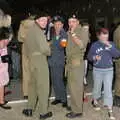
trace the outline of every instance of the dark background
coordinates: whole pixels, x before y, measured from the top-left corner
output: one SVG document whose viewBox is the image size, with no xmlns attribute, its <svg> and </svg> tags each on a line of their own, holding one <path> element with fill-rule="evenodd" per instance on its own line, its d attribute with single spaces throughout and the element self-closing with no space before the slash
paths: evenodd
<svg viewBox="0 0 120 120">
<path fill-rule="evenodd" d="M 12 17 L 12 24 L 15 32 L 17 32 L 21 20 L 27 18 L 25 17 L 29 14 L 27 13 L 35 14 L 39 11 L 45 11 L 49 12 L 50 15 L 60 14 L 64 16 L 66 19 L 72 12 L 76 13 L 80 16 L 81 20 L 85 20 L 89 22 L 92 27 L 94 28 L 99 24 L 105 27 L 111 28 L 112 30 L 116 23 L 117 24 L 114 20 L 120 16 L 120 0 L 55 0 L 30 0 L 0 0 L 0 9 L 1 7 L 4 11 L 6 13 L 10 14 Z"/>
</svg>

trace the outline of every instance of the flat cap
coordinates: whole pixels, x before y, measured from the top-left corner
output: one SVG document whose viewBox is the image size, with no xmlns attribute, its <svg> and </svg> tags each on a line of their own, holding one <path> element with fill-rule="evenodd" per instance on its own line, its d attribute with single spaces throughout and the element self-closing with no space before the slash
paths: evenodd
<svg viewBox="0 0 120 120">
<path fill-rule="evenodd" d="M 59 21 L 63 23 L 64 23 L 64 21 L 63 17 L 62 17 L 58 15 L 57 15 L 53 17 L 52 21 L 53 23 Z"/>
</svg>

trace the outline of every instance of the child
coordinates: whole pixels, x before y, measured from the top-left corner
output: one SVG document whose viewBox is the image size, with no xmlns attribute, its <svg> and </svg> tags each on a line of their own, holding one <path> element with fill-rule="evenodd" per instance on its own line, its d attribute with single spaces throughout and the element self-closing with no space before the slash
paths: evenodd
<svg viewBox="0 0 120 120">
<path fill-rule="evenodd" d="M 97 41 L 94 43 L 92 45 L 88 54 L 88 60 L 89 60 L 93 62 L 93 77 L 94 81 L 93 94 L 93 99 L 92 103 L 93 107 L 97 110 L 100 110 L 100 107 L 98 103 L 98 100 L 101 96 L 101 94 L 102 82 L 104 86 L 104 106 L 108 108 L 108 113 L 109 117 L 111 120 L 115 120 L 115 116 L 114 118 L 112 110 L 113 102 L 112 90 L 113 74 L 113 63 L 112 59 L 115 58 L 120 57 L 120 51 L 117 50 L 113 42 L 109 41 L 109 33 L 108 29 L 104 28 L 102 28 L 98 30 L 97 35 L 98 41 Z"/>
</svg>

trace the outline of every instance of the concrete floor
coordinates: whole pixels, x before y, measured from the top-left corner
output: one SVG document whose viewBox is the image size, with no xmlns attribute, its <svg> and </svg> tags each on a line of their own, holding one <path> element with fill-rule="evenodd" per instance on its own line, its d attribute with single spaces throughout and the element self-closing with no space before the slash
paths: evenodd
<svg viewBox="0 0 120 120">
<path fill-rule="evenodd" d="M 10 103 L 8 104 L 12 106 L 12 109 L 10 110 L 4 110 L 0 108 L 0 120 L 39 120 L 39 114 L 37 114 L 37 110 L 36 109 L 36 113 L 34 113 L 33 117 L 29 118 L 24 116 L 23 114 L 22 116 L 22 111 L 25 107 L 26 106 L 26 102 L 22 102 L 24 103 Z M 92 107 L 90 103 L 91 99 L 90 95 L 88 98 L 88 102 L 84 103 L 84 112 L 83 117 L 74 119 L 75 120 L 109 120 L 108 117 L 107 112 L 108 111 L 103 108 L 102 107 L 101 111 L 95 111 Z M 62 108 L 60 104 L 56 106 L 51 106 L 50 104 L 49 110 L 53 112 L 53 117 L 46 120 L 71 120 L 67 118 L 66 119 L 65 115 L 68 111 L 64 108 Z M 114 114 L 116 118 L 116 120 L 120 120 L 120 108 L 114 107 Z"/>
<path fill-rule="evenodd" d="M 37 112 L 32 116 L 34 117 L 29 118 L 24 116 L 23 114 L 22 116 L 22 111 L 25 107 L 26 106 L 26 102 L 15 103 L 11 102 L 8 104 L 12 106 L 12 110 L 8 110 L 8 112 L 6 109 L 6 111 L 0 108 L 0 120 L 39 120 L 39 114 L 37 114 Z M 96 111 L 92 108 L 91 103 L 91 96 L 88 97 L 88 102 L 84 103 L 84 110 L 83 117 L 81 118 L 77 118 L 74 120 L 109 120 L 108 117 L 107 111 L 103 108 L 102 107 L 101 111 Z M 8 85 L 8 90 L 12 90 L 12 94 L 6 96 L 6 100 L 11 100 L 9 101 L 14 100 L 12 101 L 17 100 L 23 99 L 22 98 L 21 87 L 21 83 L 20 81 L 16 82 L 12 81 L 14 82 L 9 86 Z M 61 105 L 53 106 L 50 105 L 49 109 L 53 112 L 53 117 L 49 119 L 46 120 L 70 120 L 65 117 L 65 115 L 68 111 L 67 110 L 62 108 Z M 92 89 L 93 83 L 91 72 L 92 71 L 88 72 L 88 76 L 87 81 L 88 79 L 88 85 L 85 89 L 85 92 L 90 93 L 91 93 Z M 116 118 L 116 120 L 120 120 L 120 108 L 114 107 L 113 112 L 114 110 L 114 114 Z"/>
</svg>

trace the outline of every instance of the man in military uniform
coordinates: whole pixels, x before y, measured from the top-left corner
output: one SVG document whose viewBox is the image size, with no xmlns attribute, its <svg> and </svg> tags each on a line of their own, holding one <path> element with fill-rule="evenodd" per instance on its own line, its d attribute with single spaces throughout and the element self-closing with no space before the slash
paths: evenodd
<svg viewBox="0 0 120 120">
<path fill-rule="evenodd" d="M 32 116 L 33 111 L 34 111 L 36 106 L 36 102 L 38 102 L 38 110 L 40 114 L 40 119 L 44 119 L 48 118 L 52 116 L 52 112 L 48 112 L 48 106 L 49 88 L 49 74 L 47 58 L 51 53 L 49 45 L 47 42 L 45 34 L 45 30 L 47 23 L 47 14 L 41 12 L 35 19 L 35 23 L 33 24 L 28 32 L 26 41 L 25 42 L 25 54 L 28 58 L 29 60 L 30 78 L 28 85 L 29 86 L 28 91 L 28 108 L 23 110 L 23 114 L 27 116 Z"/>
<path fill-rule="evenodd" d="M 68 20 L 69 27 L 68 38 L 68 44 L 66 49 L 67 59 L 67 70 L 68 84 L 70 92 L 71 100 L 71 107 L 72 111 L 70 113 L 66 114 L 66 117 L 71 118 L 81 117 L 81 116 L 83 112 L 83 94 L 84 90 L 83 88 L 84 70 L 84 54 L 86 50 L 87 44 L 89 40 L 88 33 L 89 32 L 85 30 L 85 28 L 80 26 L 79 21 L 79 19 L 75 16 L 77 15 L 72 15 Z"/>
<path fill-rule="evenodd" d="M 18 40 L 23 43 L 22 46 L 22 82 L 23 94 L 24 98 L 27 98 L 28 94 L 28 82 L 30 79 L 29 64 L 29 62 L 27 56 L 25 54 L 25 50 L 24 46 L 25 48 L 24 41 L 26 40 L 26 36 L 28 31 L 33 24 L 34 22 L 33 17 L 35 16 L 29 16 L 29 17 L 21 22 L 18 33 Z"/>
<path fill-rule="evenodd" d="M 115 94 L 114 101 L 114 105 L 120 107 L 120 59 L 117 59 L 115 62 L 115 69 L 116 67 L 115 72 Z M 115 30 L 113 36 L 114 43 L 115 43 L 117 48 L 120 49 L 120 23 Z"/>
</svg>

